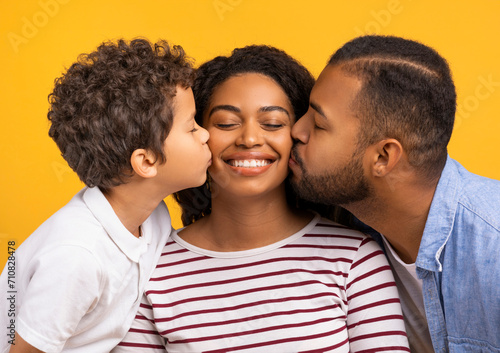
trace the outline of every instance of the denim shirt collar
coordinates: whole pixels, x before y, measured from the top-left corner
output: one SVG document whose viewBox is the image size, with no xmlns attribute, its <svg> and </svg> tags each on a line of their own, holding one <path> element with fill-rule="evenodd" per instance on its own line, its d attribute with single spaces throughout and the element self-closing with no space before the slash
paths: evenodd
<svg viewBox="0 0 500 353">
<path fill-rule="evenodd" d="M 454 222 L 459 199 L 460 181 L 459 173 L 454 161 L 448 155 L 446 163 L 436 188 L 422 237 L 416 263 L 417 267 L 434 272 L 442 272 L 442 265 L 440 257 L 451 234 Z"/>
</svg>

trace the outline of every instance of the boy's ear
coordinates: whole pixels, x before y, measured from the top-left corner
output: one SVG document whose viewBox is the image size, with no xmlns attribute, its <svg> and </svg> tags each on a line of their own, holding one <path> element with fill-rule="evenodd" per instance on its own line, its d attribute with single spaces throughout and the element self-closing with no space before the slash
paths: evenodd
<svg viewBox="0 0 500 353">
<path fill-rule="evenodd" d="M 371 173 L 373 177 L 381 177 L 385 176 L 391 172 L 399 162 L 403 156 L 403 148 L 400 142 L 395 139 L 391 138 L 382 140 L 372 146 L 372 153 L 370 157 L 370 165 Z"/>
<path fill-rule="evenodd" d="M 137 149 L 132 153 L 131 160 L 131 165 L 135 173 L 140 176 L 144 178 L 151 178 L 157 175 L 157 158 L 155 154 L 148 150 L 144 149 Z"/>
</svg>

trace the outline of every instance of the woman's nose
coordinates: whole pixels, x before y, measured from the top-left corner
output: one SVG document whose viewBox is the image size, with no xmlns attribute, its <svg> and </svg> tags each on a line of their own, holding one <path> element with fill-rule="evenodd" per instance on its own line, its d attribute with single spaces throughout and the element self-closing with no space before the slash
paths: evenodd
<svg viewBox="0 0 500 353">
<path fill-rule="evenodd" d="M 249 148 L 256 146 L 262 145 L 264 142 L 264 132 L 258 123 L 254 123 L 250 122 L 243 125 L 241 129 L 241 133 L 237 139 L 236 144 L 239 146 L 243 146 Z"/>
</svg>

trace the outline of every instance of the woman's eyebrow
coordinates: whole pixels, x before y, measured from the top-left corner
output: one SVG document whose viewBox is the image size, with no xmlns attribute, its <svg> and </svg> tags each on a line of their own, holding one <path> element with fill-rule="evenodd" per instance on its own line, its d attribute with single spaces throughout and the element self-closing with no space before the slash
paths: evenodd
<svg viewBox="0 0 500 353">
<path fill-rule="evenodd" d="M 230 105 L 220 105 L 213 107 L 210 111 L 208 117 L 209 117 L 214 113 L 220 110 L 231 111 L 231 112 L 240 113 L 241 111 L 240 109 L 234 106 Z"/>
<path fill-rule="evenodd" d="M 279 111 L 285 113 L 289 118 L 290 116 L 290 115 L 288 111 L 284 108 L 280 106 L 264 106 L 259 109 L 259 112 L 264 112 Z"/>
</svg>

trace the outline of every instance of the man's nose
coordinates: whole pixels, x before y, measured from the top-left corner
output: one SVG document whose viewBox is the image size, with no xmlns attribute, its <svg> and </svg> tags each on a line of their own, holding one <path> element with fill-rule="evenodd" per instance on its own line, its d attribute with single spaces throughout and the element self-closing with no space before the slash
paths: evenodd
<svg viewBox="0 0 500 353">
<path fill-rule="evenodd" d="M 296 122 L 292 128 L 291 132 L 292 138 L 296 141 L 306 144 L 308 143 L 310 133 L 308 132 L 310 131 L 308 119 L 306 114 Z"/>
</svg>

